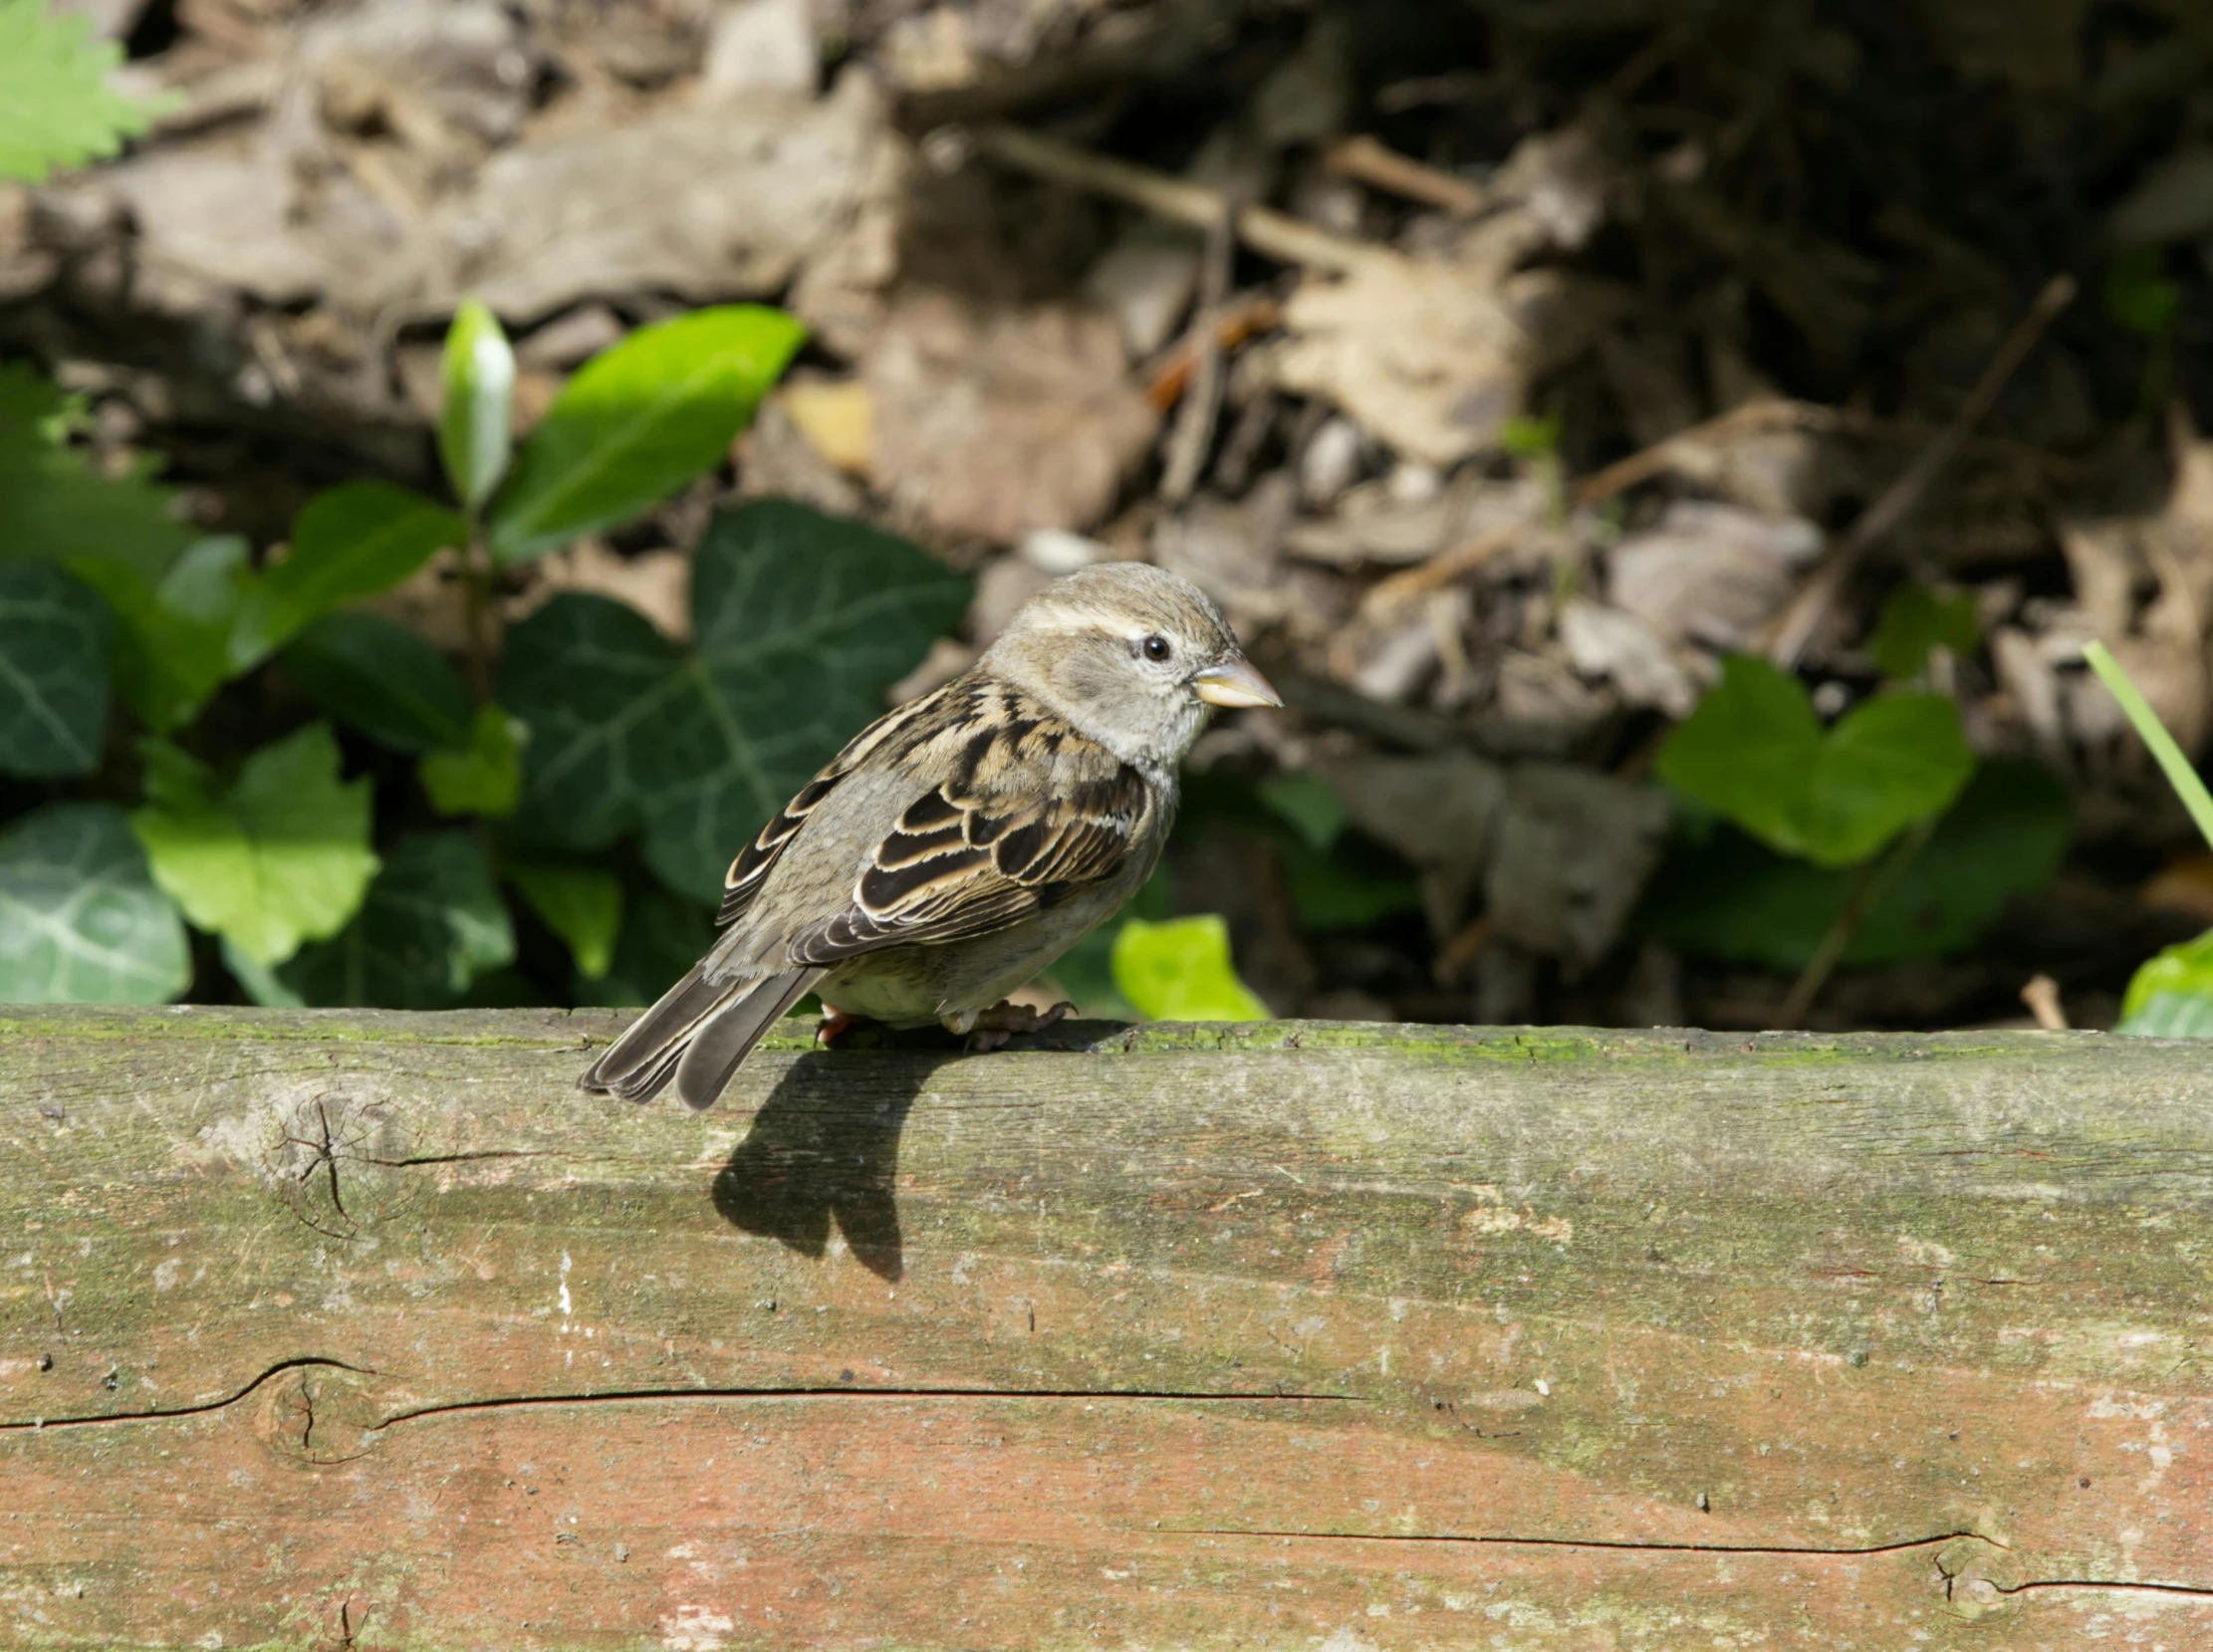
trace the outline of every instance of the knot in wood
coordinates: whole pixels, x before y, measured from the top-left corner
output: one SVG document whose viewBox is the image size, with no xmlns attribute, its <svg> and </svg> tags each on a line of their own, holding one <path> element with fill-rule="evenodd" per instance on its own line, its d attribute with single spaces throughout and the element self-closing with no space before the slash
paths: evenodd
<svg viewBox="0 0 2213 1652">
<path fill-rule="evenodd" d="M 405 1173 L 417 1143 L 397 1104 L 383 1099 L 360 1100 L 332 1090 L 302 1098 L 281 1114 L 263 1164 L 285 1204 L 304 1225 L 327 1238 L 343 1242 L 359 1239 L 392 1218 L 419 1193 Z"/>
<path fill-rule="evenodd" d="M 302 1467 L 326 1467 L 359 1459 L 374 1446 L 381 1417 L 368 1374 L 335 1364 L 306 1363 L 284 1371 L 264 1388 L 256 1432 L 266 1449 L 279 1460 Z"/>
</svg>

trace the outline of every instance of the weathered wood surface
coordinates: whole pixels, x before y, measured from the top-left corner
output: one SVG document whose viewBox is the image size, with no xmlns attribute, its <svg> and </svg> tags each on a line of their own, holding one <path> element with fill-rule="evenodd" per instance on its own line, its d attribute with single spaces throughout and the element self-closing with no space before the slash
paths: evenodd
<svg viewBox="0 0 2213 1652">
<path fill-rule="evenodd" d="M 1811 1648 L 2213 1647 L 2212 1068 L 2203 1050 L 2079 1035 L 1851 1039 L 1299 1026 L 1071 1035 L 986 1058 L 773 1049 L 706 1118 L 585 1097 L 572 1082 L 612 1015 L 0 1011 L 0 1643 L 11 1646 L 725 1647 Z"/>
</svg>

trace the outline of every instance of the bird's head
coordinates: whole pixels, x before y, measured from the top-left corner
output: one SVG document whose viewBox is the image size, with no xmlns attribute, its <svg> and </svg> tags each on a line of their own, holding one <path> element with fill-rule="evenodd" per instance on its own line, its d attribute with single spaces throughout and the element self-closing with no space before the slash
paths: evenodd
<svg viewBox="0 0 2213 1652">
<path fill-rule="evenodd" d="M 1116 562 L 1093 565 L 1052 584 L 1021 608 L 983 658 L 983 665 L 1037 695 L 1083 732 L 1138 767 L 1167 770 L 1180 760 L 1203 727 L 1210 707 L 1281 706 L 1281 697 L 1248 661 L 1218 606 L 1191 582 L 1146 564 Z"/>
</svg>

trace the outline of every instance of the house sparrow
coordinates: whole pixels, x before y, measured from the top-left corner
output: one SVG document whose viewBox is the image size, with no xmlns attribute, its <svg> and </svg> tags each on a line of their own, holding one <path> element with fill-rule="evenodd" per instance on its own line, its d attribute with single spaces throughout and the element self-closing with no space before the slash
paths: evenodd
<svg viewBox="0 0 2213 1652">
<path fill-rule="evenodd" d="M 1188 581 L 1143 564 L 1107 563 L 1073 573 L 1032 598 L 970 670 L 881 718 L 857 737 L 768 824 L 729 868 L 719 921 L 724 932 L 705 957 L 617 1039 L 582 1078 L 583 1086 L 645 1102 L 672 1080 L 690 1107 L 710 1107 L 754 1046 L 805 994 L 816 990 L 833 1014 L 915 1028 L 935 1021 L 959 1035 L 1024 1023 L 1004 1000 L 1125 903 L 1153 870 L 1176 811 L 1178 766 L 1215 706 L 1276 706 L 1282 701 L 1242 653 L 1218 607 Z"/>
</svg>

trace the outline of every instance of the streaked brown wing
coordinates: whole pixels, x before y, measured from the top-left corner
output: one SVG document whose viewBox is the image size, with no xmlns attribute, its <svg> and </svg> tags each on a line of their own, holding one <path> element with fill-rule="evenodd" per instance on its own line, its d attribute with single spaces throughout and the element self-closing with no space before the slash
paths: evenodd
<svg viewBox="0 0 2213 1652">
<path fill-rule="evenodd" d="M 795 964 L 822 965 L 888 946 L 945 943 L 1010 927 L 1122 869 L 1153 802 L 1139 773 L 1108 759 L 1100 772 L 1071 784 L 977 792 L 965 778 L 948 782 L 908 808 L 871 856 L 847 910 L 796 937 L 787 954 Z M 1054 735 L 1055 753 L 1066 737 Z"/>
<path fill-rule="evenodd" d="M 948 692 L 957 685 L 949 683 L 945 688 L 895 709 L 861 732 L 762 828 L 753 841 L 734 859 L 725 876 L 725 893 L 717 915 L 717 926 L 728 927 L 746 913 L 781 854 L 815 811 L 845 777 L 872 752 L 903 738 L 924 738 L 945 715 Z"/>
</svg>

